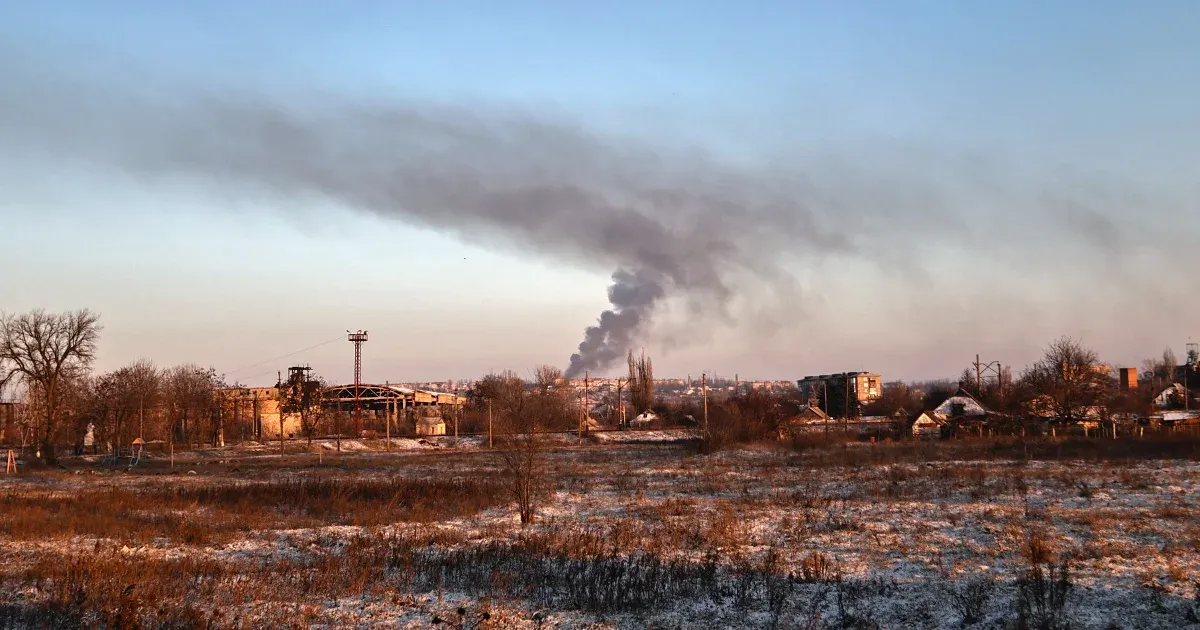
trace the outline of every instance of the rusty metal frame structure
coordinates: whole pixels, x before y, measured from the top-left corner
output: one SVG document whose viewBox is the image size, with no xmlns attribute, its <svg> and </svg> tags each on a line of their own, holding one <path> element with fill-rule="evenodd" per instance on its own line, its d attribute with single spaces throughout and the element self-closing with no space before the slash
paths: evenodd
<svg viewBox="0 0 1200 630">
<path fill-rule="evenodd" d="M 355 432 L 356 436 L 360 435 L 362 430 L 361 419 L 361 398 L 360 394 L 361 384 L 361 345 L 368 340 L 368 336 L 367 331 L 363 330 L 352 332 L 348 330 L 348 340 L 354 344 L 354 376 L 355 398 L 354 416 Z"/>
</svg>

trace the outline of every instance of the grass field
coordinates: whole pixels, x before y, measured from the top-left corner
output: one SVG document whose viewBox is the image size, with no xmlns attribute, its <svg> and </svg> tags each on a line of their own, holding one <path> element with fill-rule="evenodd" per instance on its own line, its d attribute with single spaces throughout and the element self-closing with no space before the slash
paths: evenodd
<svg viewBox="0 0 1200 630">
<path fill-rule="evenodd" d="M 66 470 L 28 470 L 0 481 L 0 627 L 611 627 L 950 628 L 965 627 L 1200 628 L 1200 464 L 1170 448 L 1159 458 L 1138 446 L 1099 442 L 834 445 L 799 449 L 770 445 L 703 453 L 692 445 L 665 442 L 568 444 L 545 450 L 539 472 L 545 492 L 534 525 L 522 528 L 509 497 L 501 457 L 475 443 L 383 453 L 374 444 L 335 452 L 274 454 L 265 446 L 177 453 L 174 469 L 161 458 L 131 470 L 69 460 Z"/>
</svg>

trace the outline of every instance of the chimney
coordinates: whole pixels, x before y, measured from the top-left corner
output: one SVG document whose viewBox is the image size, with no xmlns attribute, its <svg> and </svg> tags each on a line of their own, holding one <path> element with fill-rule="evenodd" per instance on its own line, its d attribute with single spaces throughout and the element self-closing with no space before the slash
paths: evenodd
<svg viewBox="0 0 1200 630">
<path fill-rule="evenodd" d="M 1119 377 L 1120 389 L 1123 391 L 1130 391 L 1138 388 L 1138 377 L 1136 368 L 1119 368 Z"/>
</svg>

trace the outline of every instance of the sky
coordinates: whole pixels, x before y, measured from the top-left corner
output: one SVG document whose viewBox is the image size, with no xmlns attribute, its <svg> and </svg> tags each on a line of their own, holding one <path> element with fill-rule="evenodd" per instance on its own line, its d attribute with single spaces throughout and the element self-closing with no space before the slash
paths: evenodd
<svg viewBox="0 0 1200 630">
<path fill-rule="evenodd" d="M 1195 268 L 1200 261 L 1200 72 L 1200 7 L 1192 2 L 546 2 L 157 2 L 0 0 L 0 310 L 93 308 L 104 328 L 97 368 L 112 369 L 136 359 L 208 365 L 244 384 L 268 384 L 293 362 L 306 362 L 331 381 L 351 379 L 353 362 L 346 329 L 367 329 L 363 377 L 370 382 L 463 379 L 506 368 L 525 374 L 544 362 L 564 367 L 603 310 L 614 270 L 644 271 L 654 292 L 610 347 L 645 349 L 663 377 L 706 372 L 776 380 L 860 368 L 882 373 L 887 380 L 954 377 L 976 357 L 1022 368 L 1058 335 L 1078 337 L 1114 364 L 1131 365 L 1200 336 Z"/>
</svg>

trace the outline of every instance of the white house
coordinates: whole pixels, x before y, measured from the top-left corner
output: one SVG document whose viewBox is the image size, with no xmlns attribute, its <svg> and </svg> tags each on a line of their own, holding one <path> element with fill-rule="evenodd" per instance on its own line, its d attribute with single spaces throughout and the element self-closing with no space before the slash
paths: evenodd
<svg viewBox="0 0 1200 630">
<path fill-rule="evenodd" d="M 1166 408 L 1171 406 L 1178 401 L 1183 401 L 1187 393 L 1187 389 L 1182 385 L 1178 383 L 1174 383 L 1166 388 L 1158 395 L 1154 399 L 1155 406 L 1159 408 Z"/>
<path fill-rule="evenodd" d="M 941 436 L 943 427 L 947 422 L 932 412 L 927 411 L 920 414 L 913 423 L 911 429 L 913 438 L 935 438 Z"/>
<path fill-rule="evenodd" d="M 631 420 L 629 424 L 633 427 L 647 427 L 658 420 L 660 418 L 652 411 L 647 410 Z"/>
<path fill-rule="evenodd" d="M 418 418 L 416 425 L 416 434 L 423 436 L 435 436 L 446 435 L 446 425 L 442 418 L 438 416 L 427 416 Z"/>
<path fill-rule="evenodd" d="M 932 413 L 942 419 L 951 418 L 971 417 L 988 416 L 988 411 L 972 396 L 960 387 L 958 391 L 934 409 Z"/>
</svg>

